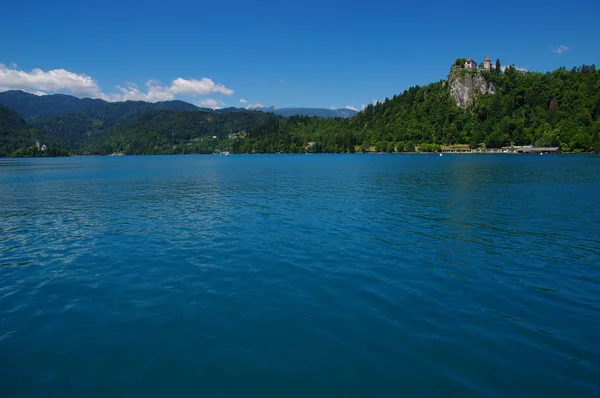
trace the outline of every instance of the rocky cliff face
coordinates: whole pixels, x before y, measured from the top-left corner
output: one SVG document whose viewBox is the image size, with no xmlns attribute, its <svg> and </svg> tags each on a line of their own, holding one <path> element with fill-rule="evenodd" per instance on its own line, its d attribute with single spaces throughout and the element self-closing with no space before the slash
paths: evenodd
<svg viewBox="0 0 600 398">
<path fill-rule="evenodd" d="M 467 71 L 459 67 L 453 66 L 450 73 L 448 80 L 453 98 L 455 99 L 457 106 L 464 109 L 472 105 L 475 97 L 479 94 L 495 94 L 495 88 L 494 84 L 489 82 L 478 72 Z"/>
</svg>

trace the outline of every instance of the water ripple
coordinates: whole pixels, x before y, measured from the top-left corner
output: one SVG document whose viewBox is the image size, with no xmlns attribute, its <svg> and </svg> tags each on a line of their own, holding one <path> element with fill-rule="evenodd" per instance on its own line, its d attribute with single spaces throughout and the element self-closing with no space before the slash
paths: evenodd
<svg viewBox="0 0 600 398">
<path fill-rule="evenodd" d="M 0 378 L 0 396 L 43 395 L 129 395 L 133 393 L 168 394 L 241 395 L 251 391 L 262 396 L 352 395 L 501 396 L 599 396 L 600 348 L 600 221 L 600 158 L 593 156 L 446 156 L 210 156 L 41 159 L 0 162 L 0 357 L 6 366 Z"/>
</svg>

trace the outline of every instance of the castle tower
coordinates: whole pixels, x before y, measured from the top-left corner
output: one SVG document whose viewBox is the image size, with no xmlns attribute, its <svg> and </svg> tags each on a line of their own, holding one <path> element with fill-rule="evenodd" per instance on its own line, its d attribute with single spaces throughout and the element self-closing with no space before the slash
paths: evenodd
<svg viewBox="0 0 600 398">
<path fill-rule="evenodd" d="M 491 60 L 489 56 L 485 58 L 484 63 L 484 69 L 488 71 L 489 72 L 491 72 Z"/>
</svg>

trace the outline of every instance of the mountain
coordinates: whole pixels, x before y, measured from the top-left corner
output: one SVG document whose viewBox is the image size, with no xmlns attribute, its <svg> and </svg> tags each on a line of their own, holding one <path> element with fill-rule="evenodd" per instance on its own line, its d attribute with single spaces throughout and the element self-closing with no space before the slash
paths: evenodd
<svg viewBox="0 0 600 398">
<path fill-rule="evenodd" d="M 116 152 L 133 155 L 144 154 L 205 153 L 212 153 L 216 150 L 226 149 L 232 140 L 245 138 L 249 131 L 282 117 L 269 113 L 255 111 L 233 112 L 225 113 L 158 110 L 152 110 L 130 121 L 117 124 L 102 134 L 84 138 L 80 143 L 78 152 L 86 154 L 108 154 Z"/>
<path fill-rule="evenodd" d="M 17 112 L 27 121 L 31 121 L 42 118 L 55 115 L 62 114 L 74 113 L 101 105 L 105 101 L 98 99 L 83 98 L 83 99 L 68 95 L 59 94 L 40 96 L 16 90 L 12 90 L 0 93 L 0 104 L 10 108 Z"/>
<path fill-rule="evenodd" d="M 7 156 L 13 151 L 22 146 L 35 144 L 35 139 L 32 133 L 28 130 L 28 126 L 18 113 L 0 104 L 0 157 Z"/>
<path fill-rule="evenodd" d="M 156 109 L 165 109 L 178 111 L 189 110 L 199 110 L 218 113 L 247 112 L 247 109 L 231 107 L 217 110 L 206 108 L 201 108 L 186 102 L 177 100 L 153 103 L 140 101 L 108 102 L 100 99 L 80 98 L 71 95 L 57 94 L 40 96 L 17 90 L 0 92 L 0 104 L 8 107 L 16 111 L 28 122 L 39 121 L 53 116 L 73 114 L 94 110 L 96 111 L 87 114 L 95 113 L 99 115 L 110 113 L 113 120 L 119 119 L 122 115 L 115 115 L 121 113 L 126 120 L 130 116 L 129 112 L 133 111 L 139 114 L 146 111 Z M 274 113 L 286 117 L 297 115 L 312 116 L 329 118 L 334 117 L 350 118 L 356 115 L 357 111 L 348 108 L 338 109 L 310 108 L 285 108 L 265 107 L 254 109 L 261 111 Z"/>
<path fill-rule="evenodd" d="M 461 67 L 452 69 L 448 80 L 443 80 L 424 86 L 415 86 L 392 98 L 367 107 L 351 119 L 324 119 L 297 117 L 272 122 L 251 132 L 247 139 L 234 143 L 233 151 L 240 153 L 304 152 L 403 151 L 414 151 L 417 145 L 423 150 L 437 149 L 442 145 L 466 145 L 472 148 L 484 147 L 493 148 L 514 145 L 532 145 L 538 147 L 558 147 L 565 152 L 600 152 L 600 72 L 593 64 L 569 69 L 562 68 L 546 73 L 520 71 L 513 67 L 496 68 L 492 71 L 471 71 Z"/>
<path fill-rule="evenodd" d="M 109 102 L 100 99 L 80 98 L 69 95 L 57 94 L 40 96 L 16 90 L 0 92 L 0 104 L 9 107 L 21 115 L 27 122 L 31 122 L 54 116 L 80 113 L 85 111 L 89 115 L 108 116 L 112 119 L 128 118 L 133 113 L 138 114 L 152 109 L 187 110 L 199 110 L 196 106 L 186 102 L 177 100 L 152 103 L 141 101 Z"/>
<path fill-rule="evenodd" d="M 23 118 L 15 111 L 5 106 L 0 105 L 0 128 L 2 128 L 6 131 L 20 130 L 26 128 L 27 125 Z"/>
<path fill-rule="evenodd" d="M 247 120 L 246 114 L 259 111 L 272 113 L 286 117 L 297 114 L 325 117 L 349 117 L 354 116 L 355 112 L 348 109 L 331 110 L 327 109 L 305 108 L 264 108 L 257 110 L 249 110 L 242 108 L 227 108 L 216 110 L 201 108 L 183 101 L 169 101 L 153 103 L 141 101 L 109 102 L 99 99 L 79 98 L 68 95 L 59 94 L 39 96 L 21 91 L 14 90 L 0 93 L 0 103 L 16 111 L 29 123 L 29 127 L 34 128 L 46 139 L 77 151 L 83 149 L 90 141 L 99 142 L 93 137 L 105 135 L 112 127 L 132 121 L 150 111 L 158 110 L 175 111 L 193 111 L 212 114 L 239 114 L 240 121 Z"/>
<path fill-rule="evenodd" d="M 68 154 L 65 148 L 61 148 L 52 141 L 47 139 L 34 128 L 28 125 L 18 113 L 0 104 L 0 157 L 9 156 L 62 156 Z M 47 149 L 43 151 L 38 150 L 35 145 L 37 140 L 42 142 L 48 144 Z"/>
<path fill-rule="evenodd" d="M 424 86 L 415 86 L 392 98 L 367 107 L 352 118 L 289 115 L 296 112 L 314 113 L 316 109 L 296 108 L 250 110 L 231 108 L 220 110 L 201 109 L 179 100 L 153 104 L 139 101 L 112 103 L 101 101 L 88 108 L 89 102 L 68 101 L 72 109 L 83 106 L 78 112 L 38 118 L 44 111 L 29 93 L 10 92 L 2 97 L 21 98 L 21 105 L 27 97 L 35 106 L 24 108 L 31 115 L 37 115 L 30 124 L 13 111 L 5 107 L 0 108 L 0 154 L 6 155 L 18 147 L 31 147 L 39 138 L 55 147 L 65 146 L 74 154 L 107 154 L 115 152 L 138 154 L 209 153 L 220 149 L 240 153 L 392 151 L 438 150 L 442 145 L 459 145 L 474 148 L 496 148 L 513 145 L 532 145 L 538 147 L 557 147 L 566 152 L 600 152 L 600 71 L 593 65 L 585 65 L 568 70 L 564 68 L 546 73 L 520 71 L 513 67 L 483 71 L 465 69 L 460 61 L 453 65 L 449 78 Z M 21 152 L 27 156 L 40 156 L 38 152 Z M 59 102 L 66 99 L 59 95 Z"/>
<path fill-rule="evenodd" d="M 98 106 L 75 113 L 58 115 L 36 120 L 31 124 L 49 137 L 58 141 L 70 148 L 79 148 L 81 144 L 88 137 L 101 134 L 117 124 L 133 120 L 147 112 L 154 110 L 183 111 L 202 111 L 194 105 L 181 101 L 173 101 L 150 103 L 141 101 L 109 102 L 102 101 Z"/>
<path fill-rule="evenodd" d="M 286 108 L 264 107 L 262 108 L 253 108 L 257 110 L 274 113 L 285 117 L 296 116 L 305 116 L 325 118 L 353 118 L 358 112 L 354 110 L 346 108 L 338 109 L 314 108 Z"/>
<path fill-rule="evenodd" d="M 65 154 L 64 148 L 68 148 L 72 154 L 110 154 L 116 152 L 133 155 L 142 154 L 211 153 L 215 151 L 228 149 L 232 140 L 246 137 L 249 131 L 282 117 L 271 113 L 243 109 L 221 113 L 200 110 L 194 106 L 190 111 L 190 104 L 179 101 L 153 104 L 142 102 L 127 101 L 120 103 L 104 103 L 99 106 L 72 114 L 58 115 L 38 120 L 28 124 L 19 114 L 0 104 L 0 156 L 59 156 Z M 40 151 L 34 148 L 37 140 L 42 144 L 47 144 L 48 150 Z M 184 110 L 173 110 L 168 108 L 179 108 Z"/>
</svg>

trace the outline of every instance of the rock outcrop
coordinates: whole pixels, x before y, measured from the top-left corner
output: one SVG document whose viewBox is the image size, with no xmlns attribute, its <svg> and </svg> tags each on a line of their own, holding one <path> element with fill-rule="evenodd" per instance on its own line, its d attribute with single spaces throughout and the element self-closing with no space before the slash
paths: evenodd
<svg viewBox="0 0 600 398">
<path fill-rule="evenodd" d="M 476 96 L 480 94 L 495 94 L 495 87 L 493 83 L 488 82 L 484 76 L 478 71 L 468 71 L 459 66 L 452 66 L 450 74 L 448 78 L 448 82 L 450 86 L 451 94 L 460 108 L 464 109 L 472 105 Z"/>
</svg>

